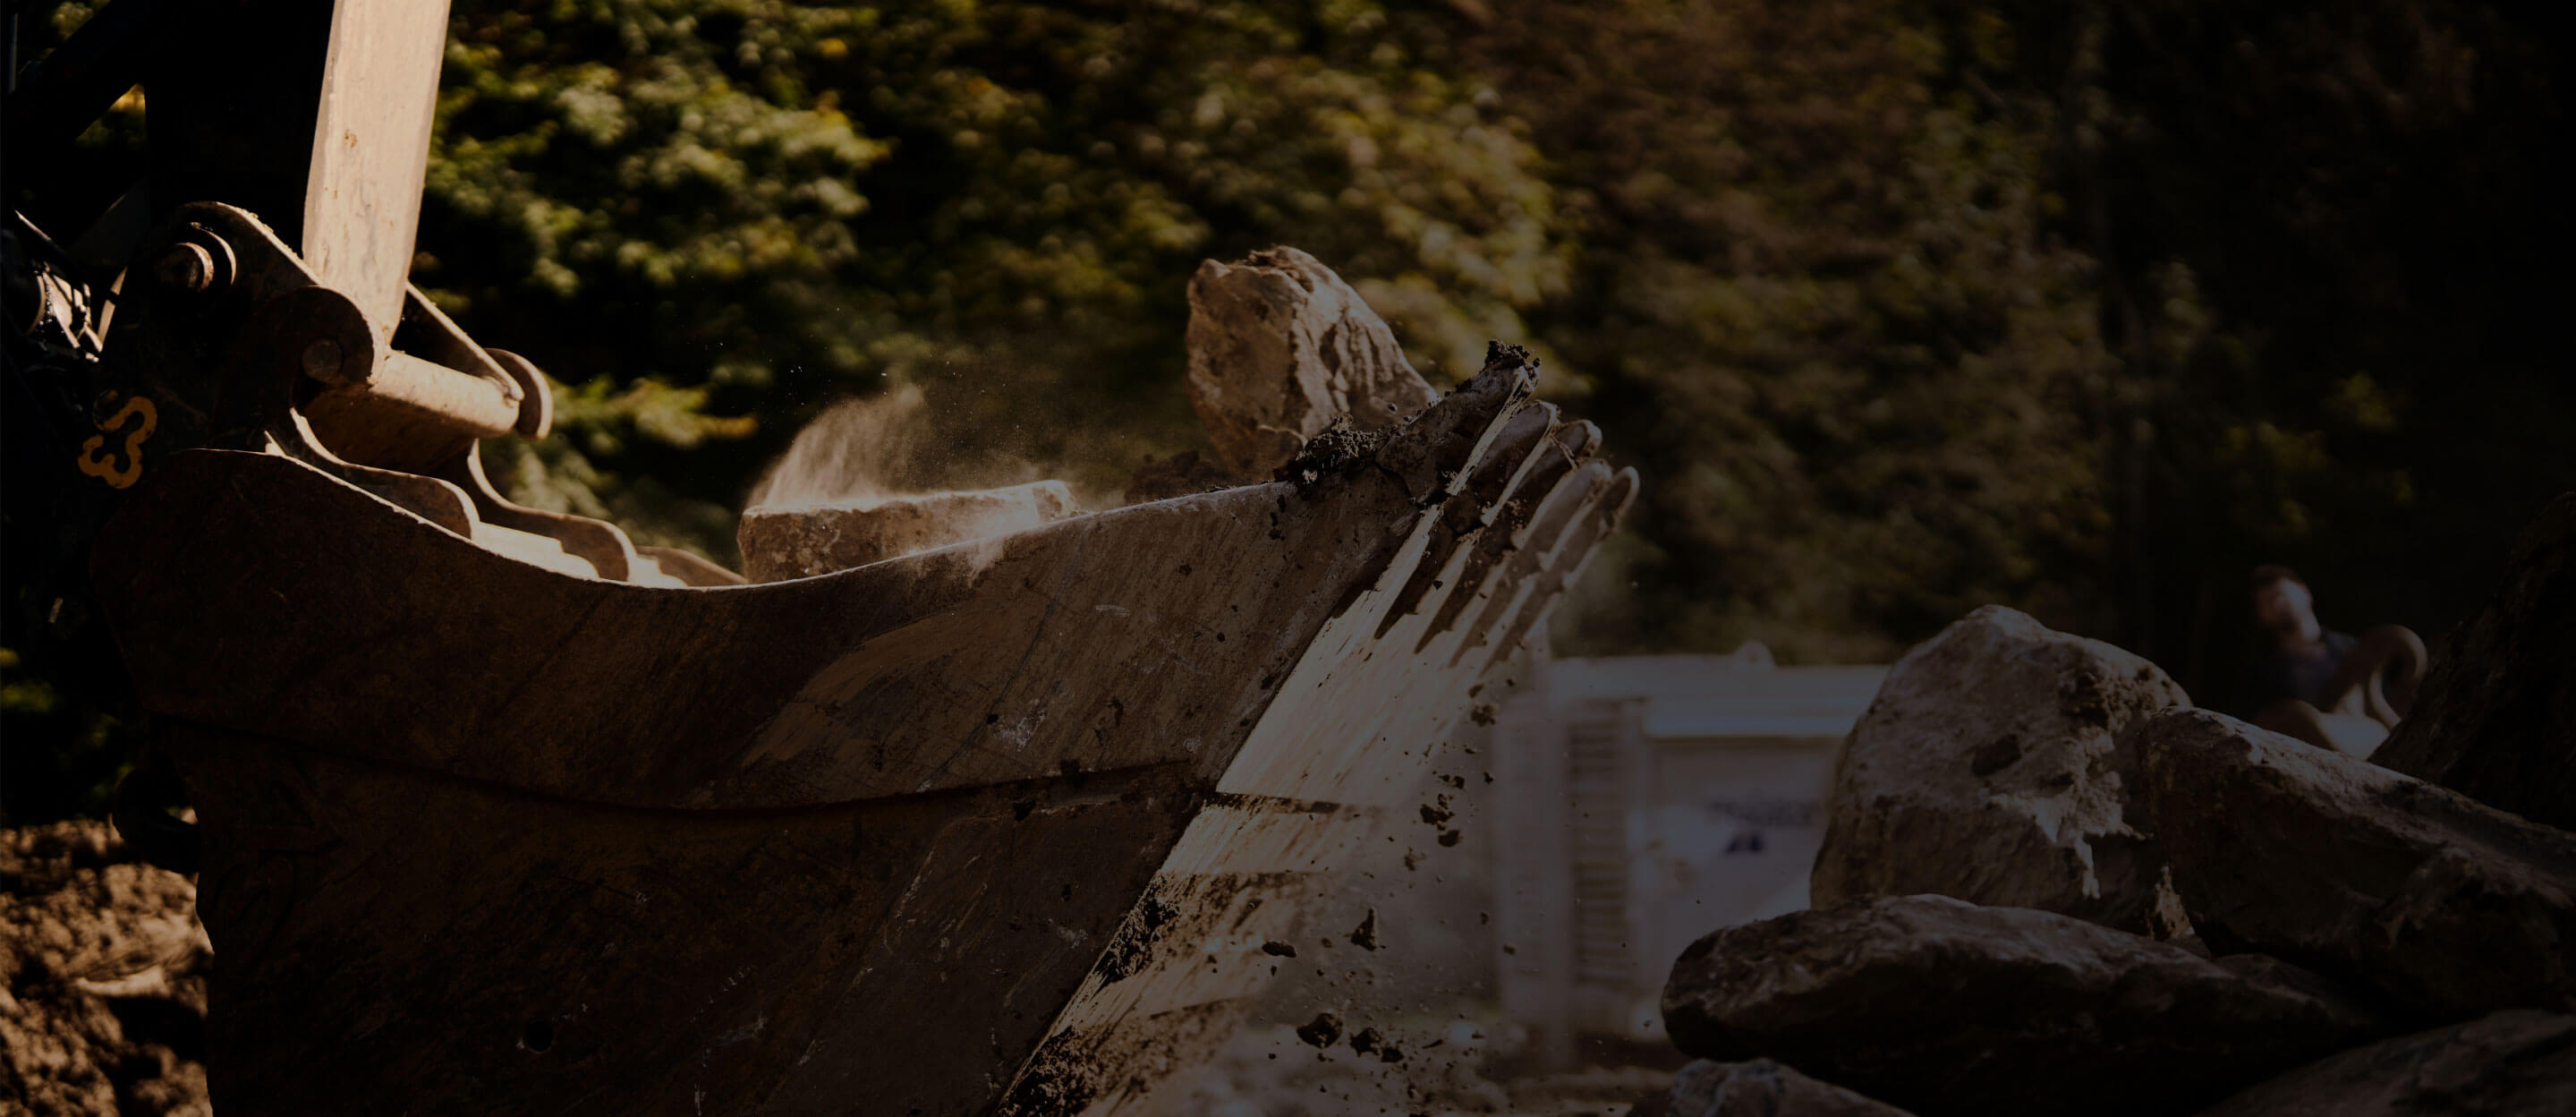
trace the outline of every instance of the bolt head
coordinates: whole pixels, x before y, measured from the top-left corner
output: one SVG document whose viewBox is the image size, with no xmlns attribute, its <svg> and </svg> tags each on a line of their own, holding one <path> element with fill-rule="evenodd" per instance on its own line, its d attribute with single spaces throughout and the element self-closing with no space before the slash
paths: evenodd
<svg viewBox="0 0 2576 1117">
<path fill-rule="evenodd" d="M 304 372 L 315 379 L 330 383 L 342 382 L 343 349 L 337 342 L 328 338 L 319 338 L 308 343 L 301 353 L 300 360 Z"/>
<path fill-rule="evenodd" d="M 163 284 L 186 293 L 202 293 L 212 284 L 215 273 L 215 263 L 211 254 L 204 247 L 189 243 L 181 243 L 172 246 L 155 264 L 155 275 Z"/>
</svg>

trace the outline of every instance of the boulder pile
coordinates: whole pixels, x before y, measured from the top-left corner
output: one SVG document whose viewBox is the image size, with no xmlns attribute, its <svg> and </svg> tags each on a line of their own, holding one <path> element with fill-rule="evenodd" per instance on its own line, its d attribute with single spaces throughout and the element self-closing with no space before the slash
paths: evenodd
<svg viewBox="0 0 2576 1117">
<path fill-rule="evenodd" d="M 2180 931 L 2179 908 L 2162 882 L 2162 862 L 2137 792 L 2136 758 L 2120 739 L 2123 731 L 2160 710 L 2188 702 L 2183 690 L 2153 664 L 2111 645 L 2052 631 L 2024 614 L 1992 605 L 1978 610 L 1902 658 L 1836 758 L 1824 834 L 1811 879 L 1811 898 L 1819 906 L 1857 897 L 1935 893 L 1983 905 L 2034 908 L 2167 938 Z"/>
<path fill-rule="evenodd" d="M 2389 749 L 2367 762 L 2198 709 L 2155 665 L 2001 608 L 1980 609 L 1902 659 L 1837 757 L 1809 911 L 1714 931 L 1675 963 L 1661 1004 L 1669 1036 L 1695 1062 L 1636 1112 L 1667 1117 L 1980 1114 L 2435 1115 L 2576 1113 L 2576 840 L 2576 636 L 2576 493 L 2556 501 L 2519 543 L 2501 591 L 2455 634 Z"/>
</svg>

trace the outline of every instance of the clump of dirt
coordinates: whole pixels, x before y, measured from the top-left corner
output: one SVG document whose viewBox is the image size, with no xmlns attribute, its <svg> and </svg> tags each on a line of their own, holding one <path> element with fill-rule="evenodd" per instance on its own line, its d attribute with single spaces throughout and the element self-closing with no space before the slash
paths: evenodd
<svg viewBox="0 0 2576 1117">
<path fill-rule="evenodd" d="M 1308 440 L 1298 452 L 1274 474 L 1274 479 L 1308 485 L 1372 460 L 1390 436 L 1387 431 L 1356 427 L 1346 418 L 1336 418 L 1328 427 Z"/>
<path fill-rule="evenodd" d="M 1341 1022 L 1339 1017 L 1331 1013 L 1319 1013 L 1308 1023 L 1295 1030 L 1299 1039 L 1319 1049 L 1328 1047 L 1338 1040 L 1341 1034 Z"/>
<path fill-rule="evenodd" d="M 0 1049 L 7 1053 L 0 1079 L 0 1111 L 70 1114 L 210 1114 L 204 1066 L 206 979 L 212 952 L 195 915 L 195 887 L 191 879 L 141 863 L 104 822 L 76 821 L 0 832 Z"/>
<path fill-rule="evenodd" d="M 1353 945 L 1372 952 L 1379 948 L 1378 929 L 1378 914 L 1376 908 L 1372 907 L 1367 910 L 1362 921 L 1347 936 L 1349 942 Z"/>
</svg>

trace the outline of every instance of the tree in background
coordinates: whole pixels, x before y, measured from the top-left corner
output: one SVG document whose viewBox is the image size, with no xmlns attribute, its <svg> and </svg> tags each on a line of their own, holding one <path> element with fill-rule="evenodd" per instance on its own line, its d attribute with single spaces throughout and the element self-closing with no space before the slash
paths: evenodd
<svg viewBox="0 0 2576 1117">
<path fill-rule="evenodd" d="M 1695 2 L 1509 6 L 1479 43 L 1570 195 L 1585 243 L 1572 293 L 1537 315 L 1545 339 L 1601 384 L 1590 411 L 1612 428 L 1611 446 L 1640 456 L 1649 474 L 1633 535 L 1596 570 L 1576 646 L 1720 650 L 1756 637 L 1790 660 L 1880 660 L 1981 603 L 2008 601 L 2064 628 L 2099 630 L 2108 619 L 2092 566 L 2107 530 L 2095 408 L 2111 366 L 2097 326 L 2097 268 L 2047 227 L 2048 106 L 2002 99 L 1972 78 L 2009 48 L 2009 29 L 1987 14 L 1953 29 L 1903 3 L 1849 0 L 1814 3 Z"/>
<path fill-rule="evenodd" d="M 2329 622 L 2351 629 L 2397 621 L 2436 640 L 2492 586 L 2511 536 L 2553 495 L 2576 487 L 2576 454 L 2565 432 L 2576 394 L 2560 320 L 2572 297 L 2565 105 L 2554 75 L 2567 41 L 2537 5 L 2378 0 L 2257 5 L 2097 0 L 1996 7 L 2015 27 L 2013 86 L 2056 103 L 2057 139 L 2049 180 L 2069 200 L 2059 227 L 2103 267 L 2104 337 L 2119 360 L 2101 447 L 2116 525 L 2103 566 L 2117 623 L 2101 633 L 2160 661 L 2207 699 L 2218 700 L 2247 644 L 2244 577 L 2255 562 L 2288 562 L 2310 578 Z"/>
<path fill-rule="evenodd" d="M 1570 292 L 1529 319 L 1602 387 L 1587 406 L 1647 470 L 1646 504 L 1625 550 L 1600 569 L 1578 647 L 1718 650 L 1756 636 L 1797 657 L 1884 657 L 1982 601 L 2001 601 L 2146 653 L 2214 701 L 2246 644 L 2242 578 L 2255 562 L 2286 561 L 2309 573 L 2336 624 L 2404 623 L 2436 638 L 2486 589 L 2511 533 L 2576 475 L 2565 427 L 2576 393 L 2556 322 L 2571 293 L 2557 40 L 2525 11 L 2422 0 L 2245 6 L 2172 0 L 2042 4 L 1859 0 L 1681 0 L 1576 6 L 1534 1 L 1502 6 L 1472 50 L 1528 120 L 1584 238 Z"/>
<path fill-rule="evenodd" d="M 413 277 L 478 338 L 527 354 L 557 379 L 557 435 L 535 444 L 496 440 L 486 459 L 523 502 L 617 520 L 639 539 L 731 557 L 734 515 L 759 473 L 804 420 L 835 400 L 912 384 L 930 401 L 893 483 L 927 487 L 996 481 L 1033 467 L 1112 494 L 1144 456 L 1204 445 L 1181 386 L 1186 281 L 1199 262 L 1285 242 L 1339 267 L 1403 331 L 1415 362 L 1437 380 L 1473 372 L 1489 338 L 1526 335 L 1518 313 L 1562 292 L 1572 251 L 1525 136 L 1454 50 L 1452 14 L 1367 3 L 916 3 L 863 7 L 738 0 L 456 0 Z M 76 750 L 64 725 L 105 724 L 10 662 L 11 773 Z M 135 112 L 84 139 L 97 187 L 50 200 L 73 231 L 137 174 Z M 17 778 L 9 812 L 21 818 L 87 809 L 90 789 Z M 32 51 L 77 28 L 93 5 L 31 5 Z"/>
<path fill-rule="evenodd" d="M 1179 386 L 1185 281 L 1199 261 L 1284 241 L 1310 249 L 1354 278 L 1431 369 L 1472 371 L 1487 338 L 1524 333 L 1516 313 L 1562 290 L 1568 253 L 1531 150 L 1448 48 L 1442 19 L 1363 3 L 941 4 L 817 8 L 762 0 L 608 0 L 583 5 L 465 0 L 456 5 L 416 277 L 480 337 L 507 339 L 564 380 L 564 437 L 525 452 L 509 473 L 531 502 L 624 520 L 644 536 L 729 553 L 732 515 L 758 466 L 827 400 L 917 383 L 930 399 L 912 483 L 932 488 L 1031 461 L 1113 493 L 1141 458 L 1199 442 Z"/>
<path fill-rule="evenodd" d="M 2482 593 L 2512 531 L 2576 475 L 2565 427 L 2576 399 L 2557 325 L 2570 301 L 2559 42 L 2518 7 L 2414 0 L 2227 5 L 2208 0 L 1542 0 L 793 4 L 763 0 L 457 0 L 415 276 L 478 337 L 528 354 L 560 381 L 559 435 L 493 456 L 525 501 L 619 520 L 641 539 L 730 553 L 733 511 L 799 424 L 833 399 L 916 385 L 930 402 L 896 483 L 927 487 L 1006 480 L 1030 465 L 1108 493 L 1143 456 L 1203 445 L 1180 388 L 1186 281 L 1200 259 L 1295 243 L 1351 278 L 1437 380 L 1471 372 L 1487 338 L 1535 340 L 1549 360 L 1542 392 L 1601 424 L 1647 478 L 1643 501 L 1559 633 L 1576 652 L 1719 650 L 1759 637 L 1791 660 L 1883 660 L 1980 603 L 2003 602 L 2150 655 L 2210 701 L 2235 666 L 2244 570 L 2260 560 L 2297 565 L 2339 627 L 2396 620 L 2436 637 Z M 69 787 L 14 816 L 77 810 L 110 747 L 96 715 L 70 704 L 5 658 L 10 784 Z M 140 113 L 120 111 L 85 138 L 99 198 L 133 178 Z M 39 31 L 69 31 L 87 6 L 22 12 Z"/>
</svg>

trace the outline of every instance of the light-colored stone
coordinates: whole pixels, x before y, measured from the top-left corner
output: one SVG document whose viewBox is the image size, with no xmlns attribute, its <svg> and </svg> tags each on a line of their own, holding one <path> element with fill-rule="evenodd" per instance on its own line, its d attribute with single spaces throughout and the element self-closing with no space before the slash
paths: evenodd
<svg viewBox="0 0 2576 1117">
<path fill-rule="evenodd" d="M 1239 474 L 1266 477 L 1340 417 L 1365 430 L 1388 429 L 1430 405 L 1438 396 L 1410 366 L 1386 324 L 1330 269 L 1303 251 L 1282 247 L 1253 253 L 1238 264 L 1205 261 L 1188 286 L 1191 317 L 1187 331 L 1189 396 L 1221 458 Z"/>
<path fill-rule="evenodd" d="M 1699 1059 L 1681 1069 L 1668 1093 L 1650 1096 L 1631 1109 L 1631 1117 L 1909 1117 L 1907 1111 L 1881 1103 L 1844 1088 L 1818 1081 L 1768 1059 L 1729 1064 Z"/>
<path fill-rule="evenodd" d="M 2328 980 L 2260 955 L 2209 961 L 2175 946 L 2046 911 L 1983 907 L 1929 895 L 1855 902 L 1721 930 L 1692 945 L 1676 963 L 1662 1001 L 1667 1032 L 1685 1053 L 1712 1060 L 1773 1058 L 1860 1093 L 1917 1111 L 1986 1114 L 2161 1114 L 2207 1103 L 2285 1069 L 2390 1032 L 2393 1024 Z"/>
<path fill-rule="evenodd" d="M 1815 902 L 1934 892 L 1978 903 L 2058 912 L 2164 938 L 2179 933 L 2178 910 L 2159 886 L 2162 864 L 2134 798 L 2134 762 L 2117 739 L 2129 722 L 2188 700 L 2182 689 L 2151 663 L 2108 644 L 2059 633 L 2012 609 L 1988 605 L 1970 614 L 1900 660 L 1837 755 L 1811 891 Z"/>
<path fill-rule="evenodd" d="M 2576 835 L 2526 821 L 2451 791 L 2207 711 L 2178 709 L 2145 722 L 2134 735 L 2147 797 L 2189 917 L 2200 935 L 2219 951 L 2257 948 L 2368 984 L 2436 1019 L 2457 1019 L 2511 1006 L 2576 1011 Z"/>
<path fill-rule="evenodd" d="M 2525 1010 L 2506 1010 L 2472 1021 L 2360 1047 L 2294 1070 L 2247 1090 L 2204 1112 L 2201 1117 L 2557 1117 L 2576 1112 L 2576 1016 Z"/>
<path fill-rule="evenodd" d="M 1051 479 L 1007 488 L 748 508 L 741 518 L 737 535 L 749 581 L 781 581 L 855 568 L 882 560 L 1033 527 L 1074 514 L 1077 510 L 1067 485 Z"/>
</svg>

